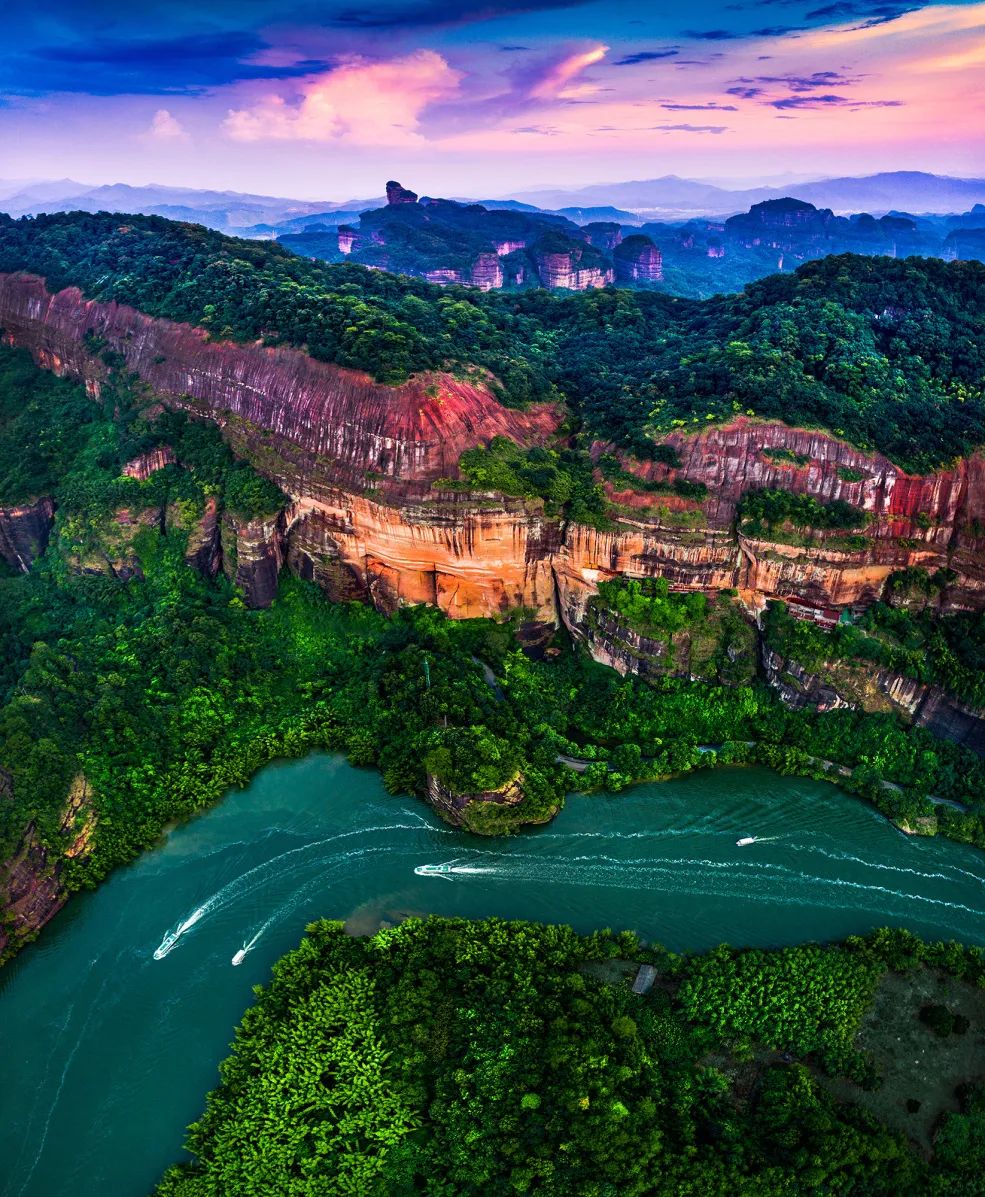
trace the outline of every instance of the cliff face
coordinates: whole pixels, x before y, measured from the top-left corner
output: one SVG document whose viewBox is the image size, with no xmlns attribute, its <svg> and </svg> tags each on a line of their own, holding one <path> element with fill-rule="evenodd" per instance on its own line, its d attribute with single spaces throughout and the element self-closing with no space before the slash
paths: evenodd
<svg viewBox="0 0 985 1197">
<path fill-rule="evenodd" d="M 568 252 L 558 252 L 536 253 L 535 258 L 537 273 L 542 286 L 549 288 L 561 288 L 578 291 L 604 287 L 614 281 L 614 271 L 610 268 L 597 265 L 584 266 L 580 264 L 578 251 L 573 250 Z"/>
<path fill-rule="evenodd" d="M 786 704 L 796 709 L 808 707 L 821 711 L 844 707 L 856 708 L 871 712 L 896 713 L 915 726 L 929 729 L 939 736 L 965 745 L 980 755 L 985 756 L 985 718 L 982 713 L 966 706 L 937 686 L 926 684 L 865 662 L 827 662 L 823 676 L 811 672 L 797 662 L 786 659 L 764 644 L 762 657 L 766 678 Z"/>
<path fill-rule="evenodd" d="M 105 339 L 108 347 L 123 355 L 127 365 L 171 405 L 196 410 L 224 422 L 232 416 L 284 439 L 301 451 L 307 473 L 323 470 L 335 480 L 363 480 L 367 471 L 403 481 L 430 481 L 454 471 L 461 452 L 500 433 L 528 445 L 546 437 L 557 425 L 560 415 L 548 405 L 521 412 L 503 408 L 482 381 L 460 381 L 446 375 L 420 376 L 396 389 L 375 383 L 368 375 L 311 359 L 298 350 L 208 341 L 204 331 L 147 316 L 125 306 L 87 301 L 74 287 L 51 296 L 40 278 L 22 275 L 0 275 L 0 324 L 9 343 L 28 346 L 41 366 L 84 379 L 96 390 L 105 371 L 87 354 L 83 339 L 89 331 Z"/>
<path fill-rule="evenodd" d="M 730 424 L 707 429 L 693 436 L 673 435 L 667 439 L 678 451 L 682 462 L 676 471 L 655 463 L 636 468 L 642 477 L 653 480 L 681 478 L 707 485 L 710 497 L 701 505 L 711 528 L 734 527 L 738 502 L 746 490 L 773 487 L 812 496 L 824 502 L 841 499 L 867 512 L 871 522 L 860 532 L 868 543 L 863 550 L 846 550 L 842 533 L 816 534 L 808 547 L 738 538 L 747 567 L 739 585 L 767 595 L 803 594 L 812 601 L 848 604 L 877 598 L 889 573 L 907 566 L 949 567 L 960 575 L 946 595 L 950 606 L 980 609 L 985 603 L 985 460 L 980 453 L 959 461 L 954 468 L 922 476 L 909 475 L 879 454 L 867 454 L 825 433 L 740 418 Z"/>
<path fill-rule="evenodd" d="M 95 823 L 86 781 L 80 774 L 73 783 L 60 821 L 59 834 L 63 840 L 59 852 L 50 850 L 41 840 L 35 827 L 29 824 L 13 857 L 0 864 L 0 908 L 6 916 L 0 924 L 0 959 L 34 936 L 64 905 L 68 896 L 61 885 L 57 863 L 61 856 L 70 858 L 84 856 L 90 849 L 90 842 Z"/>
<path fill-rule="evenodd" d="M 30 504 L 0 509 L 0 556 L 12 569 L 22 572 L 29 570 L 33 562 L 46 548 L 52 527 L 54 515 L 54 506 L 50 498 L 43 497 Z"/>
<path fill-rule="evenodd" d="M 627 238 L 618 245 L 613 255 L 616 280 L 624 284 L 637 283 L 658 283 L 663 277 L 661 250 L 647 237 L 642 235 L 634 235 Z"/>
<path fill-rule="evenodd" d="M 561 414 L 547 405 L 521 413 L 501 407 L 485 384 L 437 375 L 390 389 L 352 371 L 313 361 L 298 351 L 209 342 L 199 330 L 151 318 L 128 308 L 88 302 L 74 289 L 49 296 L 38 278 L 0 275 L 0 322 L 8 339 L 31 348 L 40 363 L 84 379 L 95 393 L 105 372 L 86 352 L 83 337 L 89 330 L 104 338 L 166 402 L 211 416 L 223 425 L 234 448 L 284 489 L 293 502 L 279 517 L 245 524 L 209 508 L 190 534 L 189 558 L 210 574 L 221 565 L 257 605 L 269 601 L 283 561 L 340 597 L 362 595 L 387 608 L 401 602 L 433 602 L 454 616 L 496 615 L 517 607 L 529 608 L 535 621 L 579 627 L 601 577 L 665 576 L 674 588 L 738 589 L 753 609 L 773 597 L 799 599 L 818 606 L 865 604 L 878 597 L 890 572 L 909 566 L 951 568 L 958 576 L 945 593 L 946 607 L 985 608 L 985 461 L 978 455 L 929 476 L 910 476 L 878 454 L 866 454 L 824 433 L 745 419 L 668 438 L 680 455 L 680 466 L 623 462 L 646 480 L 702 482 L 709 492 L 701 502 L 669 493 L 612 492 L 624 512 L 615 531 L 603 531 L 544 517 L 539 504 L 430 488 L 433 480 L 454 475 L 461 451 L 501 433 L 524 445 L 547 439 Z M 842 499 L 870 513 L 870 524 L 856 536 L 820 532 L 802 543 L 750 538 L 736 530 L 736 507 L 745 490 L 774 486 L 826 500 Z M 43 544 L 52 509 L 42 504 L 0 515 L 0 551 L 21 569 Z M 129 464 L 137 477 L 168 462 L 167 450 Z M 120 512 L 121 529 L 169 515 Z"/>
</svg>

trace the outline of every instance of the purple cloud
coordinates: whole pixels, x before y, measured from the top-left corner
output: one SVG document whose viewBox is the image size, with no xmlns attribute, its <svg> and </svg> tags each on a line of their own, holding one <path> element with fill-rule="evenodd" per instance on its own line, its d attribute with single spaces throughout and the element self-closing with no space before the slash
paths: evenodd
<svg viewBox="0 0 985 1197">
<path fill-rule="evenodd" d="M 713 102 L 702 104 L 662 103 L 661 107 L 667 110 L 674 111 L 723 111 L 734 112 L 738 110 L 735 105 L 724 105 Z"/>
<path fill-rule="evenodd" d="M 616 60 L 612 65 L 619 66 L 629 66 L 676 56 L 680 53 L 678 48 L 669 48 L 661 50 L 637 52 Z"/>
<path fill-rule="evenodd" d="M 692 133 L 721 134 L 728 131 L 727 127 L 723 126 L 699 125 L 695 125 L 684 123 L 678 124 L 662 124 L 649 127 L 655 131 L 667 132 L 676 131 L 683 131 Z"/>
<path fill-rule="evenodd" d="M 894 107 L 903 106 L 903 100 L 886 100 L 866 101 L 830 94 L 823 95 L 806 95 L 790 96 L 779 99 L 767 101 L 768 105 L 778 109 L 818 109 L 830 107 L 846 107 L 852 109 Z"/>
</svg>

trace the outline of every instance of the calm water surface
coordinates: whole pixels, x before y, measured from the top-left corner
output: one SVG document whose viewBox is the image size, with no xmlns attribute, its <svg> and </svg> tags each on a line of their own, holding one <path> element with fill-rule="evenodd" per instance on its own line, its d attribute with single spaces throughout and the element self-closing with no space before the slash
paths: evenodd
<svg viewBox="0 0 985 1197">
<path fill-rule="evenodd" d="M 95 893 L 76 897 L 33 946 L 0 972 L 0 1192 L 6 1197 L 137 1197 L 148 1192 L 166 1165 L 180 1158 L 184 1127 L 196 1117 L 256 983 L 265 981 L 274 960 L 299 941 L 306 922 L 321 916 L 343 918 L 360 933 L 411 914 L 516 917 L 568 922 L 580 929 L 631 928 L 674 949 L 703 949 L 721 942 L 768 945 L 834 938 L 884 925 L 905 925 L 924 936 L 985 944 L 985 854 L 941 841 L 907 839 L 870 808 L 826 784 L 779 777 L 762 769 L 724 769 L 634 790 L 618 797 L 574 797 L 553 824 L 506 841 L 483 841 L 446 828 L 420 802 L 387 796 L 376 773 L 354 770 L 339 758 L 316 756 L 269 768 L 210 813 L 172 832 L 161 847 L 114 876 Z M 448 875 L 417 874 L 416 867 L 451 863 Z M 184 927 L 170 951 L 155 960 L 155 949 Z M 765 837 L 753 846 L 737 848 L 738 837 Z M 230 960 L 251 944 L 238 968 Z"/>
</svg>

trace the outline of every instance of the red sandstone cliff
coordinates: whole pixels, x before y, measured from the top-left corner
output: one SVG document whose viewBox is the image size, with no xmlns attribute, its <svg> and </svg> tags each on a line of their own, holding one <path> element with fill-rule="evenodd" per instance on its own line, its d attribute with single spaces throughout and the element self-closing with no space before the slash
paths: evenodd
<svg viewBox="0 0 985 1197">
<path fill-rule="evenodd" d="M 500 433 L 522 444 L 542 440 L 556 428 L 560 414 L 545 404 L 524 412 L 503 408 L 483 381 L 461 381 L 442 374 L 416 377 L 398 388 L 375 383 L 367 374 L 316 361 L 298 350 L 209 341 L 203 330 L 149 317 L 129 307 L 86 300 L 74 287 L 51 296 L 40 278 L 24 275 L 0 275 L 0 325 L 8 342 L 29 347 L 40 365 L 80 378 L 97 388 L 104 371 L 86 352 L 82 339 L 88 331 L 99 335 L 167 402 L 208 414 L 223 423 L 232 416 L 270 432 L 303 451 L 307 473 L 320 469 L 335 481 L 363 481 L 367 470 L 401 481 L 429 481 L 454 472 L 461 452 Z"/>
<path fill-rule="evenodd" d="M 0 275 L 0 322 L 9 340 L 29 346 L 42 364 L 84 378 L 95 391 L 105 371 L 85 351 L 82 338 L 90 329 L 106 339 L 165 400 L 215 417 L 238 452 L 279 483 L 293 501 L 281 517 L 242 525 L 212 509 L 193 532 L 188 555 L 210 573 L 222 565 L 258 606 L 270 600 L 282 561 L 340 597 L 362 595 L 387 608 L 399 602 L 434 602 L 454 616 L 497 614 L 518 606 L 530 608 L 538 620 L 577 626 L 600 577 L 665 575 L 675 588 L 738 588 L 754 608 L 772 597 L 796 598 L 820 605 L 864 604 L 878 597 L 889 574 L 906 566 L 949 567 L 959 576 L 945 594 L 948 606 L 985 608 L 985 468 L 979 455 L 930 476 L 910 476 L 878 454 L 867 454 L 827 434 L 748 419 L 669 437 L 681 456 L 680 468 L 625 462 L 646 479 L 701 481 L 710 491 L 703 502 L 627 490 L 612 494 L 624 511 L 616 530 L 605 532 L 544 517 L 540 504 L 429 488 L 431 480 L 454 474 L 461 451 L 501 433 L 525 444 L 548 438 L 560 414 L 547 406 L 520 413 L 502 408 L 485 385 L 436 376 L 389 389 L 357 373 L 311 360 L 298 351 L 209 342 L 199 330 L 148 317 L 129 308 L 91 303 L 72 289 L 51 297 L 36 277 Z M 820 533 L 803 544 L 756 540 L 735 532 L 736 507 L 744 491 L 773 486 L 855 504 L 872 516 L 861 541 Z M 0 518 L 0 546 L 5 555 L 20 552 L 9 514 Z M 32 542 L 43 543 L 50 504 Z M 150 516 L 120 514 L 132 523 Z"/>
</svg>

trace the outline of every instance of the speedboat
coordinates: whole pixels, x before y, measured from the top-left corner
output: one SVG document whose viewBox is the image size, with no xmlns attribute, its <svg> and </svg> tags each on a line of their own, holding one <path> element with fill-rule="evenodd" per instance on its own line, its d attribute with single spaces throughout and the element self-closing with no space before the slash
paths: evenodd
<svg viewBox="0 0 985 1197">
<path fill-rule="evenodd" d="M 428 864 L 417 866 L 414 870 L 415 874 L 423 876 L 438 875 L 447 875 L 453 873 L 455 866 L 453 861 L 448 863 Z"/>
<path fill-rule="evenodd" d="M 750 845 L 757 842 L 758 837 L 754 836 L 749 836 L 738 839 L 735 845 L 741 847 Z"/>
<path fill-rule="evenodd" d="M 233 957 L 231 962 L 233 966 L 237 966 L 241 964 L 247 953 L 247 951 L 245 947 L 238 950 Z"/>
</svg>

